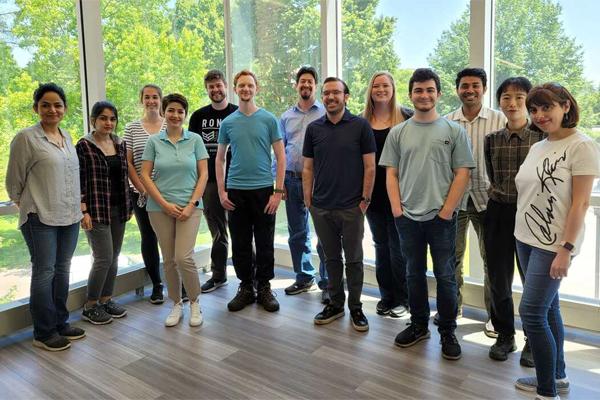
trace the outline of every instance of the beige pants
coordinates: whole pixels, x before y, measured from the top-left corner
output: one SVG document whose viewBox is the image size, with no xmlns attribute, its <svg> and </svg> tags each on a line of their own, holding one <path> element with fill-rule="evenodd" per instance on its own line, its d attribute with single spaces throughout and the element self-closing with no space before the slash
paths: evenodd
<svg viewBox="0 0 600 400">
<path fill-rule="evenodd" d="M 167 215 L 161 211 L 148 213 L 151 224 L 157 236 L 163 257 L 163 263 L 169 298 L 177 304 L 181 299 L 181 283 L 182 279 L 190 301 L 194 301 L 200 294 L 200 284 L 197 267 L 193 258 L 195 243 L 200 223 L 201 210 L 195 210 L 191 217 L 185 221 L 180 221 Z"/>
</svg>

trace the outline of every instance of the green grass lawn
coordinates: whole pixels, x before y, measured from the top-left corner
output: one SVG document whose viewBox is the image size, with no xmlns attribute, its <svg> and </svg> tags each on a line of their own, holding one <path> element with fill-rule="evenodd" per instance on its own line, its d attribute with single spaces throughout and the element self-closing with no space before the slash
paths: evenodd
<svg viewBox="0 0 600 400">
<path fill-rule="evenodd" d="M 17 227 L 18 215 L 0 216 L 0 272 L 29 268 L 30 264 L 30 258 L 28 250 L 20 231 Z M 140 250 L 140 237 L 138 227 L 135 218 L 131 218 L 126 225 L 126 230 L 121 253 L 126 256 L 130 257 L 139 258 Z M 90 248 L 85 233 L 80 229 L 77 247 L 75 251 L 75 256 L 90 254 Z M 210 234 L 203 218 L 196 241 L 197 245 L 210 245 Z"/>
</svg>

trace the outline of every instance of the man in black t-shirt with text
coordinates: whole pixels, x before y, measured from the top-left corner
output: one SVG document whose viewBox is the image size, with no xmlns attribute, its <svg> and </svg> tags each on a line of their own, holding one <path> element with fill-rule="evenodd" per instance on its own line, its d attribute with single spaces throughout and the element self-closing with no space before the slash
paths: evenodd
<svg viewBox="0 0 600 400">
<path fill-rule="evenodd" d="M 228 255 L 228 237 L 226 212 L 220 202 L 217 187 L 215 171 L 215 162 L 217 151 L 219 130 L 222 120 L 239 108 L 227 101 L 227 84 L 222 72 L 217 70 L 209 70 L 203 79 L 211 104 L 197 110 L 190 116 L 189 131 L 194 132 L 201 135 L 209 155 L 208 165 L 209 177 L 203 197 L 204 213 L 212 237 L 211 262 L 212 277 L 201 288 L 202 293 L 207 293 L 227 284 L 226 266 Z M 227 171 L 230 163 L 230 153 L 227 153 Z"/>
</svg>

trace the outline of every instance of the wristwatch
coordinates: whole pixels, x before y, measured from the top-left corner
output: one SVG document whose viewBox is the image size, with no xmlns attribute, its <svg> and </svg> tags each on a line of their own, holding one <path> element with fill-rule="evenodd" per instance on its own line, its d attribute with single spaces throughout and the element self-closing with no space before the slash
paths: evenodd
<svg viewBox="0 0 600 400">
<path fill-rule="evenodd" d="M 365 204 L 369 205 L 371 202 L 371 198 L 367 197 L 361 197 L 361 202 L 362 200 Z"/>
<path fill-rule="evenodd" d="M 200 203 L 199 200 L 195 200 L 197 201 L 190 201 L 189 204 L 191 204 L 195 206 L 196 207 L 198 207 Z"/>
<path fill-rule="evenodd" d="M 283 194 L 286 192 L 284 191 L 286 190 L 282 189 L 275 188 L 274 191 L 274 193 L 279 193 Z"/>
<path fill-rule="evenodd" d="M 560 244 L 560 246 L 566 249 L 570 252 L 573 252 L 574 248 L 574 245 L 572 243 L 565 241 L 561 241 Z"/>
</svg>

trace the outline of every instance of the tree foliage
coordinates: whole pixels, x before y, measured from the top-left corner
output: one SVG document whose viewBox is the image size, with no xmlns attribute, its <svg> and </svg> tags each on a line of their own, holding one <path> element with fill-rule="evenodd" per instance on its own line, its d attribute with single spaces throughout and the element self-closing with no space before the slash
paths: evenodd
<svg viewBox="0 0 600 400">
<path fill-rule="evenodd" d="M 505 79 L 511 76 L 526 76 L 535 84 L 551 81 L 559 82 L 569 89 L 580 103 L 582 117 L 581 126 L 588 127 L 600 123 L 600 114 L 598 114 L 598 90 L 584 77 L 583 62 L 583 50 L 576 40 L 565 33 L 561 20 L 562 8 L 558 2 L 551 0 L 497 0 L 496 4 L 495 81 L 488 83 L 488 89 L 493 90 Z M 448 112 L 460 106 L 459 100 L 454 96 L 447 96 L 455 91 L 454 81 L 457 71 L 468 66 L 469 44 L 469 10 L 467 9 L 457 21 L 453 22 L 448 30 L 444 31 L 428 60 L 430 64 L 440 75 L 445 96 L 441 111 Z"/>
<path fill-rule="evenodd" d="M 211 68 L 225 69 L 223 0 L 101 0 L 107 98 L 115 103 L 120 112 L 120 131 L 124 124 L 140 117 L 139 90 L 144 83 L 157 83 L 166 93 L 176 91 L 188 96 L 191 111 L 208 102 L 203 83 L 203 75 Z M 10 140 L 17 131 L 38 121 L 32 110 L 32 92 L 40 82 L 54 81 L 66 90 L 69 109 L 62 125 L 76 139 L 83 135 L 77 25 L 74 1 L 20 0 L 0 0 L 0 7 L 10 3 L 15 12 L 0 15 L 0 129 L 0 179 L 3 183 Z M 257 103 L 277 115 L 297 101 L 292 87 L 295 71 L 304 64 L 321 67 L 320 20 L 320 0 L 231 0 L 233 71 L 248 67 L 258 74 L 260 88 Z M 561 20 L 562 9 L 556 0 L 496 0 L 496 84 L 511 75 L 525 75 L 537 83 L 550 80 L 558 81 L 573 91 L 582 108 L 582 126 L 600 125 L 600 88 L 592 85 L 583 75 L 583 50 L 574 39 L 565 34 Z M 399 101 L 406 102 L 407 83 L 412 71 L 400 68 L 400 59 L 393 49 L 396 17 L 377 15 L 378 0 L 343 0 L 342 5 L 342 62 L 343 76 L 352 91 L 348 107 L 356 113 L 363 109 L 365 92 L 371 75 L 377 70 L 389 70 L 396 79 Z M 442 34 L 428 60 L 431 66 L 440 73 L 444 94 L 440 111 L 446 112 L 459 106 L 454 90 L 454 78 L 457 71 L 467 66 L 469 57 L 469 8 Z M 15 59 L 13 48 L 21 49 L 30 55 L 25 59 Z M 0 200 L 7 198 L 1 185 Z"/>
</svg>

